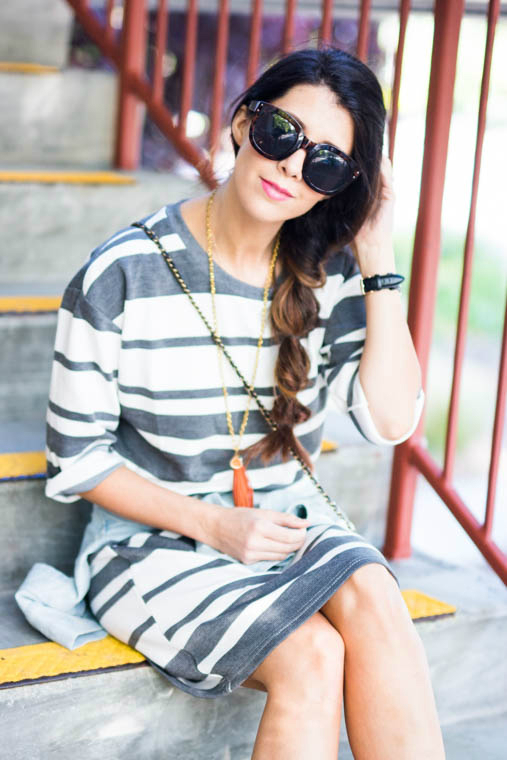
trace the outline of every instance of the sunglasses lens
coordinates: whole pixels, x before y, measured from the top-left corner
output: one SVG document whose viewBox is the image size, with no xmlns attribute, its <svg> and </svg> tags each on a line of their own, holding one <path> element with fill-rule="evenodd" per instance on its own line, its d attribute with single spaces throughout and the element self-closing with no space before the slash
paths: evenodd
<svg viewBox="0 0 507 760">
<path fill-rule="evenodd" d="M 344 158 L 338 154 L 326 149 L 318 149 L 310 155 L 303 166 L 303 177 L 312 188 L 318 192 L 330 194 L 339 192 L 349 185 L 353 178 L 353 172 L 350 166 Z"/>
<path fill-rule="evenodd" d="M 294 125 L 281 114 L 264 108 L 252 124 L 252 136 L 256 147 L 263 155 L 270 158 L 279 160 L 289 155 L 294 149 L 297 143 L 298 137 L 298 133 Z"/>
</svg>

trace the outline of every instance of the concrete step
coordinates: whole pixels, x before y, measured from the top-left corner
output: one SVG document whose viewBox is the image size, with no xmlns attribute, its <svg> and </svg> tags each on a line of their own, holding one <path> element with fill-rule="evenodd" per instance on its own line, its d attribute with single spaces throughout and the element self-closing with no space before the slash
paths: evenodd
<svg viewBox="0 0 507 760">
<path fill-rule="evenodd" d="M 0 729 L 4 743 L 9 745 L 9 760 L 45 760 L 50 757 L 54 760 L 107 760 L 129 759 L 158 760 L 164 757 L 198 760 L 248 760 L 266 698 L 265 693 L 241 687 L 220 699 L 197 699 L 173 687 L 154 668 L 144 667 L 16 688 L 0 691 Z"/>
<path fill-rule="evenodd" d="M 0 533 L 0 555 L 2 559 L 0 574 L 0 589 L 17 588 L 35 562 L 45 562 L 54 566 L 68 574 L 72 573 L 74 561 L 80 544 L 84 527 L 89 518 L 90 506 L 88 502 L 80 501 L 67 506 L 44 497 L 44 479 L 32 479 L 0 482 L 0 518 L 2 522 L 2 529 Z"/>
<path fill-rule="evenodd" d="M 389 560 L 400 581 L 402 588 L 414 588 L 457 607 L 456 614 L 443 618 L 417 621 L 416 629 L 422 639 L 430 666 L 431 678 L 434 685 L 438 713 L 443 724 L 454 723 L 475 716 L 507 712 L 507 659 L 505 655 L 505 643 L 507 639 L 507 588 L 491 569 L 455 565 L 414 550 L 411 559 Z M 480 757 L 490 757 L 485 753 Z"/>
<path fill-rule="evenodd" d="M 502 712 L 497 714 L 475 715 L 464 720 L 441 725 L 446 760 L 505 760 L 505 737 L 507 733 L 507 713 Z M 355 760 L 349 745 L 345 740 L 340 742 L 339 760 Z M 342 731 L 346 730 L 343 718 L 342 720 Z"/>
<path fill-rule="evenodd" d="M 135 178 L 135 184 L 124 186 L 101 184 L 56 182 L 52 184 L 37 182 L 0 182 L 0 226 L 3 232 L 0 247 L 0 281 L 3 287 L 8 285 L 22 295 L 26 286 L 56 288 L 67 282 L 86 260 L 92 250 L 120 229 L 167 204 L 205 191 L 200 182 L 181 178 L 174 174 L 141 171 L 127 173 Z"/>
<path fill-rule="evenodd" d="M 480 714 L 470 717 L 465 720 L 446 724 L 442 726 L 443 739 L 446 750 L 447 760 L 461 760 L 465 758 L 472 760 L 502 760 L 505 755 L 505 738 L 507 734 L 507 712 L 485 715 Z"/>
<path fill-rule="evenodd" d="M 67 63 L 73 22 L 73 14 L 69 5 L 63 0 L 16 0 L 16 2 L 4 2 L 0 4 L 0 28 L 3 32 L 0 36 L 0 61 L 16 61 L 37 63 L 56 66 L 62 68 Z"/>
<path fill-rule="evenodd" d="M 316 470 L 318 479 L 328 493 L 355 524 L 358 531 L 369 541 L 381 549 L 384 540 L 393 451 L 392 447 L 382 447 L 369 444 L 358 432 L 349 418 L 335 412 L 329 412 L 325 427 L 325 436 L 339 443 L 338 453 L 334 454 L 324 454 L 318 459 Z"/>
<path fill-rule="evenodd" d="M 45 760 L 50 757 L 54 760 L 114 760 L 121 756 L 125 760 L 159 760 L 163 757 L 199 760 L 249 760 L 266 698 L 264 693 L 241 687 L 229 695 L 216 700 L 194 698 L 169 685 L 167 681 L 151 667 L 139 668 L 0 691 L 0 727 L 4 741 L 9 747 L 9 760 Z M 507 712 L 493 715 L 479 715 L 441 726 L 447 760 L 504 760 Z M 346 732 L 345 716 L 342 709 L 339 756 L 340 760 L 354 760 Z"/>
<path fill-rule="evenodd" d="M 43 426 L 45 417 L 49 387 L 50 374 L 56 324 L 56 313 L 0 315 L 0 343 L 2 347 L 2 371 L 0 375 L 0 421 L 7 422 L 18 421 Z"/>
<path fill-rule="evenodd" d="M 70 68 L 65 70 L 46 74 L 14 73 L 0 73 L 0 95 L 3 105 L 3 115 L 0 130 L 0 163 L 4 166 L 34 166 L 103 168 L 111 166 L 113 158 L 116 120 L 117 80 L 113 72 Z"/>
<path fill-rule="evenodd" d="M 265 698 L 263 693 L 241 688 L 223 699 L 198 701 L 174 688 L 150 667 L 140 664 L 126 670 L 116 669 L 108 673 L 97 673 L 0 689 L 0 730 L 9 747 L 12 760 L 28 757 L 63 759 L 71 754 L 77 760 L 125 757 L 159 758 L 163 756 L 204 758 L 249 758 Z M 493 574 L 472 574 L 466 569 L 438 562 L 419 553 L 412 558 L 393 562 L 403 590 L 415 584 L 427 593 L 437 593 L 439 598 L 457 604 L 455 616 L 415 622 L 428 658 L 439 718 L 443 733 L 447 760 L 499 760 L 504 757 L 507 710 L 506 698 L 505 659 L 502 655 L 507 611 L 504 587 Z M 36 644 L 43 640 L 14 609 L 11 592 L 0 594 L 0 625 L 5 632 L 7 619 L 12 622 L 3 643 Z M 348 742 L 343 709 L 339 758 L 347 760 L 353 757 Z"/>
</svg>

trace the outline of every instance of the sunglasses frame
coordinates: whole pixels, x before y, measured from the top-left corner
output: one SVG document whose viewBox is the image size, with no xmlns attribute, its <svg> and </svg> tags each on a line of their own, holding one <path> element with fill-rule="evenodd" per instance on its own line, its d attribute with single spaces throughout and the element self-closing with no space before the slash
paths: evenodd
<svg viewBox="0 0 507 760">
<path fill-rule="evenodd" d="M 328 143 L 316 143 L 312 141 L 304 134 L 303 127 L 295 117 L 267 101 L 258 100 L 249 102 L 247 108 L 253 115 L 250 126 L 249 137 L 251 143 L 255 150 L 268 159 L 279 161 L 285 159 L 301 148 L 306 151 L 306 155 L 302 170 L 303 179 L 316 192 L 327 195 L 334 195 L 346 189 L 361 173 L 355 161 L 350 156 L 333 145 Z M 297 134 L 297 140 L 295 146 L 284 155 L 280 157 L 274 157 L 263 150 L 255 141 L 254 134 L 254 125 L 262 111 L 265 108 L 279 114 L 295 127 Z M 325 191 L 317 187 L 307 176 L 307 171 L 313 153 L 323 149 L 327 150 L 341 157 L 352 171 L 351 179 L 346 185 L 338 190 Z"/>
</svg>

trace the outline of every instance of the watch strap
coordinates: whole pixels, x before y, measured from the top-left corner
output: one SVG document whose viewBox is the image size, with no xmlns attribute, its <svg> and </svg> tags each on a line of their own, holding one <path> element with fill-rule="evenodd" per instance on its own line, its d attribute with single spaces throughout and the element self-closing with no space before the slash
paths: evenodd
<svg viewBox="0 0 507 760">
<path fill-rule="evenodd" d="M 384 289 L 399 289 L 400 284 L 405 280 L 404 276 L 394 273 L 387 273 L 383 275 L 378 274 L 365 278 L 361 278 L 361 290 L 363 294 L 367 292 Z"/>
</svg>

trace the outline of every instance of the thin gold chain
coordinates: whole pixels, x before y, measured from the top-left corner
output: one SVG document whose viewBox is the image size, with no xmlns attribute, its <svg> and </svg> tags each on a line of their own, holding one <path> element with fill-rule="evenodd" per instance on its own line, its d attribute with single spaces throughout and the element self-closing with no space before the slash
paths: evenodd
<svg viewBox="0 0 507 760">
<path fill-rule="evenodd" d="M 236 438 L 228 402 L 229 398 L 225 380 L 223 364 L 223 351 L 217 344 L 218 360 L 226 410 L 226 415 L 228 430 L 232 440 L 236 458 L 241 447 L 241 441 L 247 425 L 252 396 L 248 395 L 247 402 L 239 432 Z M 267 313 L 267 306 L 269 289 L 274 275 L 274 271 L 279 250 L 280 234 L 278 234 L 271 259 L 269 268 L 264 287 L 260 334 L 258 339 L 253 371 L 250 386 L 254 386 L 262 345 Z M 206 229 L 211 298 L 215 333 L 218 333 L 218 324 L 215 295 L 216 291 L 213 258 L 213 236 L 211 228 L 211 208 L 216 192 L 216 188 L 211 194 L 208 200 L 206 210 Z"/>
</svg>

